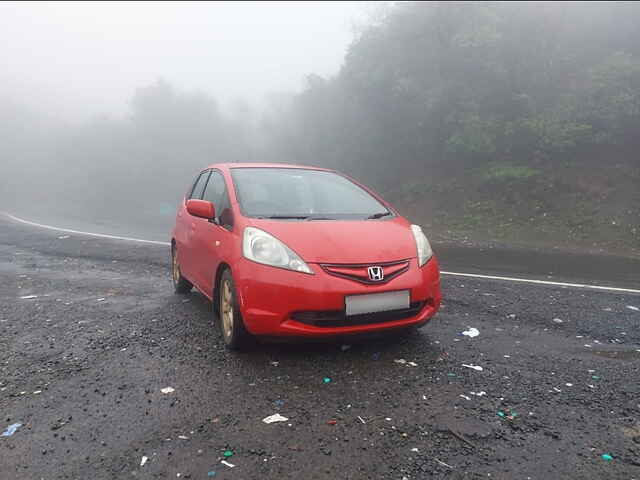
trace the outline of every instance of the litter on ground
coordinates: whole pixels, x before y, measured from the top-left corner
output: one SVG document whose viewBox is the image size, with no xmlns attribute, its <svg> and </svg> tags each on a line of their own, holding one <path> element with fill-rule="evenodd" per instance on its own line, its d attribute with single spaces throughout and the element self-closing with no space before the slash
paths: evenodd
<svg viewBox="0 0 640 480">
<path fill-rule="evenodd" d="M 289 420 L 288 419 L 288 418 L 283 416 L 278 413 L 265 417 L 262 421 L 268 424 L 276 422 L 281 422 Z"/>
<path fill-rule="evenodd" d="M 143 456 L 141 459 L 140 465 L 141 467 L 145 465 L 145 464 L 148 460 L 148 457 L 147 456 Z"/>
<path fill-rule="evenodd" d="M 477 392 L 470 392 L 471 395 L 480 396 L 485 396 L 486 394 L 486 392 L 484 391 L 481 391 Z"/>
<path fill-rule="evenodd" d="M 435 461 L 439 464 L 448 468 L 453 469 L 453 467 L 444 462 L 439 460 L 440 459 L 434 458 Z"/>
<path fill-rule="evenodd" d="M 462 332 L 462 335 L 467 336 L 472 338 L 478 336 L 480 333 L 478 329 L 472 327 L 467 330 Z"/>
<path fill-rule="evenodd" d="M 167 394 L 171 393 L 175 391 L 175 389 L 171 387 L 164 387 L 166 388 L 162 388 L 161 391 L 163 394 Z"/>
<path fill-rule="evenodd" d="M 470 368 L 477 371 L 483 371 L 483 367 L 475 365 L 463 364 L 461 365 L 464 367 Z"/>
<path fill-rule="evenodd" d="M 8 426 L 6 430 L 3 432 L 1 436 L 8 437 L 13 435 L 22 425 L 21 423 L 15 423 L 13 424 Z"/>
<path fill-rule="evenodd" d="M 230 468 L 234 468 L 235 466 L 235 465 L 228 462 L 224 460 L 222 460 L 221 463 L 222 464 Z"/>
<path fill-rule="evenodd" d="M 508 413 L 507 413 L 503 411 L 498 411 L 497 414 L 499 417 L 504 418 L 511 421 L 515 419 L 518 415 L 518 414 L 512 411 L 508 411 Z"/>
<path fill-rule="evenodd" d="M 394 362 L 402 365 L 406 365 L 414 367 L 418 366 L 418 364 L 417 363 L 412 361 L 408 361 L 402 358 L 400 359 L 395 359 Z"/>
<path fill-rule="evenodd" d="M 21 296 L 20 299 L 32 299 L 37 298 L 37 295 L 28 295 L 24 296 Z"/>
</svg>

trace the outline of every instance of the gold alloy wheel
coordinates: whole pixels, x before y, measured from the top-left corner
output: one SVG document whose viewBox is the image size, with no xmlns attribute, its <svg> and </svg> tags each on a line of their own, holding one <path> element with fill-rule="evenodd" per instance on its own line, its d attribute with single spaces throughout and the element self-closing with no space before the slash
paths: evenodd
<svg viewBox="0 0 640 480">
<path fill-rule="evenodd" d="M 223 333 L 226 339 L 231 338 L 233 329 L 234 315 L 232 301 L 232 294 L 230 286 L 230 282 L 225 280 L 222 285 L 220 305 L 220 313 L 222 320 Z"/>
<path fill-rule="evenodd" d="M 174 284 L 177 285 L 179 281 L 180 277 L 180 273 L 177 256 L 177 253 L 174 249 L 173 253 L 172 258 L 173 256 L 172 263 L 172 273 Z"/>
</svg>

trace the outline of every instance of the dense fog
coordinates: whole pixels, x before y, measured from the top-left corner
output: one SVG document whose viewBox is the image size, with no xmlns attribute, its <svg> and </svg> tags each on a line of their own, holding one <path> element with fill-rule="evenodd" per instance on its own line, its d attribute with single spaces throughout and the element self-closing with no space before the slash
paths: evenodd
<svg viewBox="0 0 640 480">
<path fill-rule="evenodd" d="M 338 168 L 373 185 L 405 211 L 436 228 L 473 232 L 489 223 L 498 229 L 484 234 L 510 237 L 499 229 L 525 222 L 550 228 L 551 234 L 581 239 L 595 231 L 609 239 L 612 221 L 622 249 L 638 243 L 640 159 L 640 3 L 449 2 L 355 3 L 49 3 L 8 3 L 0 4 L 0 146 L 0 199 L 6 210 L 97 214 L 105 217 L 170 218 L 182 193 L 199 168 L 214 162 L 290 162 Z"/>
</svg>

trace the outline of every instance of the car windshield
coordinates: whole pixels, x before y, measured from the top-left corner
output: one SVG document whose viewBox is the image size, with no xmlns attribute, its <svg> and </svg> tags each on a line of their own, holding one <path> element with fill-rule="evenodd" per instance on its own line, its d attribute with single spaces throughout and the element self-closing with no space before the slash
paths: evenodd
<svg viewBox="0 0 640 480">
<path fill-rule="evenodd" d="M 235 168 L 231 170 L 239 204 L 244 214 L 251 217 L 303 220 L 357 219 L 378 218 L 392 215 L 386 207 L 365 190 L 343 176 L 328 171 L 287 168 Z"/>
</svg>

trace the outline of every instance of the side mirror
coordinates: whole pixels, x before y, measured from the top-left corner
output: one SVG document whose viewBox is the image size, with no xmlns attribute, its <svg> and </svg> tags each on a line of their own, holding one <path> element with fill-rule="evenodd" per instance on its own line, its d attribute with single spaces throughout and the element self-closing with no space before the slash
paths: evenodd
<svg viewBox="0 0 640 480">
<path fill-rule="evenodd" d="M 187 201 L 186 208 L 188 213 L 194 216 L 207 219 L 208 220 L 213 220 L 215 217 L 215 208 L 212 202 L 201 200 L 195 199 L 191 199 Z"/>
</svg>

